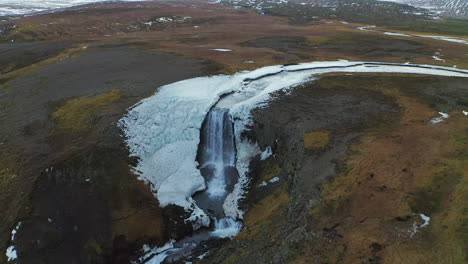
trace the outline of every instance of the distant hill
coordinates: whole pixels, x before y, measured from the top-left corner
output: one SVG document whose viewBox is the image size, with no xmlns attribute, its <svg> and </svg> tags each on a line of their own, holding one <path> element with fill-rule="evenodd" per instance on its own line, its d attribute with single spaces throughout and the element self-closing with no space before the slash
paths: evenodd
<svg viewBox="0 0 468 264">
<path fill-rule="evenodd" d="M 439 14 L 444 15 L 462 17 L 468 17 L 468 0 L 383 0 L 385 1 L 394 2 L 411 5 L 417 7 L 425 8 L 435 12 Z"/>
</svg>

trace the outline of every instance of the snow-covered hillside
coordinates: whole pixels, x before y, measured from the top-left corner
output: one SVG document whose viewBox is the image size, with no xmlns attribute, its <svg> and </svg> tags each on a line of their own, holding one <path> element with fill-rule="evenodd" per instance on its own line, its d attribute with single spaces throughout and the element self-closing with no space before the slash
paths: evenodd
<svg viewBox="0 0 468 264">
<path fill-rule="evenodd" d="M 63 8 L 99 2 L 105 2 L 116 1 L 129 2 L 142 1 L 140 0 L 0 0 L 0 16 L 17 15 L 29 14 Z"/>
<path fill-rule="evenodd" d="M 395 2 L 428 9 L 435 12 L 439 14 L 454 16 L 468 16 L 468 0 L 380 0 L 382 1 Z"/>
</svg>

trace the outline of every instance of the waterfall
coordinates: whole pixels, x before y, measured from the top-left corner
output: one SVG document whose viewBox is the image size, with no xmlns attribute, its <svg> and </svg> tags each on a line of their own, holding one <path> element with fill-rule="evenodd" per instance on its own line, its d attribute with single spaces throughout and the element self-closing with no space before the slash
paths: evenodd
<svg viewBox="0 0 468 264">
<path fill-rule="evenodd" d="M 199 207 L 211 216 L 213 225 L 211 229 L 197 232 L 180 240 L 161 250 L 154 250 L 143 257 L 141 263 L 150 264 L 159 264 L 165 261 L 171 263 L 189 256 L 199 243 L 214 238 L 227 238 L 235 236 L 242 229 L 242 223 L 232 218 L 225 216 L 223 205 L 227 195 L 231 192 L 238 179 L 238 173 L 236 167 L 236 151 L 234 129 L 233 123 L 228 109 L 214 107 L 207 115 L 202 128 L 199 149 L 199 154 L 197 159 L 200 165 L 200 170 L 206 181 L 207 185 L 206 190 L 195 194 L 193 197 Z"/>
<path fill-rule="evenodd" d="M 233 125 L 228 109 L 224 109 L 214 108 L 207 116 L 205 126 L 202 132 L 201 147 L 202 145 L 200 161 L 202 172 L 207 180 L 207 189 L 206 191 L 211 198 L 216 199 L 223 199 L 227 194 L 227 188 L 230 181 L 228 178 L 229 176 L 229 168 L 235 168 L 235 160 L 236 156 Z"/>
</svg>

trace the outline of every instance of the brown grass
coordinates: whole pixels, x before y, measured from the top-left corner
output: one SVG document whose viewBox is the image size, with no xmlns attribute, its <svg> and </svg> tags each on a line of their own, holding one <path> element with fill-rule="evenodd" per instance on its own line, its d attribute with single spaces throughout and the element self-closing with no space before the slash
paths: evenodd
<svg viewBox="0 0 468 264">
<path fill-rule="evenodd" d="M 340 260 L 344 263 L 362 263 L 362 259 L 381 258 L 386 263 L 463 263 L 465 258 L 466 238 L 466 207 L 463 203 L 467 197 L 466 149 L 467 139 L 466 117 L 456 112 L 446 121 L 436 125 L 431 125 L 426 122 L 436 115 L 436 111 L 421 103 L 418 99 L 404 96 L 394 90 L 387 90 L 382 83 L 382 92 L 395 97 L 405 111 L 399 126 L 367 135 L 357 144 L 353 146 L 352 154 L 346 162 L 346 169 L 334 180 L 323 187 L 323 203 L 311 211 L 311 223 L 318 229 L 339 223 L 335 229 L 341 236 L 326 244 L 309 245 L 306 254 L 297 257 L 292 263 L 316 263 L 306 261 L 318 252 L 322 252 L 321 261 Z M 431 217 L 430 225 L 421 229 L 414 236 L 410 236 L 413 222 L 420 222 L 419 213 L 423 213 Z M 330 249 L 344 247 L 345 251 L 334 251 Z M 381 245 L 380 250 L 374 250 L 373 245 Z M 395 219 L 409 217 L 403 222 Z"/>
</svg>

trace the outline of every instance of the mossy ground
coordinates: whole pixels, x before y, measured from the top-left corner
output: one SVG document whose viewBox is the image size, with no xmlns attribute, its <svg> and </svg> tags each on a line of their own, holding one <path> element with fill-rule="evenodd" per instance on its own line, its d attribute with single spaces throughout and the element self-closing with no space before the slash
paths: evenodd
<svg viewBox="0 0 468 264">
<path fill-rule="evenodd" d="M 286 207 L 289 202 L 289 198 L 287 184 L 284 184 L 270 194 L 254 205 L 252 207 L 246 215 L 244 219 L 244 224 L 246 228 L 235 238 L 241 240 L 245 239 L 250 240 L 255 239 L 263 233 L 268 233 L 273 236 L 281 232 L 280 225 L 276 216 L 283 213 Z"/>
<path fill-rule="evenodd" d="M 57 123 L 58 130 L 70 133 L 75 133 L 84 132 L 91 128 L 93 120 L 100 111 L 101 111 L 107 106 L 121 99 L 121 93 L 117 90 L 112 90 L 111 92 L 94 96 L 95 97 L 81 97 L 69 100 L 55 111 L 52 115 L 53 120 Z"/>
<path fill-rule="evenodd" d="M 327 131 L 310 131 L 305 134 L 304 135 L 304 147 L 309 150 L 320 150 L 325 148 L 328 144 L 330 140 L 330 133 Z"/>
</svg>

